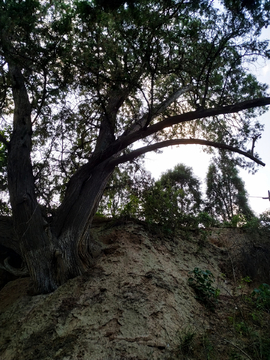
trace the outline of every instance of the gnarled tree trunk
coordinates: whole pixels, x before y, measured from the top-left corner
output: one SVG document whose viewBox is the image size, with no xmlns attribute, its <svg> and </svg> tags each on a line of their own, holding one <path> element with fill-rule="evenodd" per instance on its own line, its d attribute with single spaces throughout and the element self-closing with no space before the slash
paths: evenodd
<svg viewBox="0 0 270 360">
<path fill-rule="evenodd" d="M 64 200 L 63 206 L 59 208 L 57 216 L 49 222 L 43 218 L 38 203 L 35 207 L 28 197 L 20 204 L 15 203 L 14 219 L 13 223 L 18 244 L 17 252 L 20 254 L 26 265 L 35 286 L 35 290 L 40 293 L 46 293 L 54 290 L 69 279 L 81 274 L 92 264 L 91 247 L 89 236 L 89 229 L 101 196 L 113 169 L 104 162 L 93 169 L 92 173 L 81 187 L 80 192 L 74 203 L 67 206 Z"/>
<path fill-rule="evenodd" d="M 13 226 L 15 239 L 12 243 L 15 250 L 22 258 L 26 265 L 37 291 L 43 293 L 51 292 L 68 279 L 81 274 L 91 263 L 91 255 L 88 251 L 89 247 L 87 233 L 105 187 L 114 167 L 110 165 L 108 159 L 91 165 L 91 160 L 77 172 L 68 185 L 66 196 L 55 217 L 50 221 L 44 217 L 36 198 L 34 180 L 30 155 L 32 130 L 31 117 L 31 107 L 21 70 L 18 66 L 11 63 L 9 67 L 12 84 L 14 103 L 15 107 L 13 125 L 13 132 L 8 151 L 8 183 L 13 216 Z M 110 131 L 107 138 L 111 137 Z"/>
</svg>

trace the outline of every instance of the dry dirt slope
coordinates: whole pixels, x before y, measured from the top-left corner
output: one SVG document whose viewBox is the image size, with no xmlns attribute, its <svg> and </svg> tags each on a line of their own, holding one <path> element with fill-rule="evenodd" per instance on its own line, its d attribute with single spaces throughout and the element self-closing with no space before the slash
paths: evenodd
<svg viewBox="0 0 270 360">
<path fill-rule="evenodd" d="M 238 311 L 234 301 L 241 296 L 239 288 L 236 295 L 234 279 L 237 275 L 237 268 L 234 264 L 242 246 L 247 240 L 247 235 L 238 229 L 214 229 L 201 232 L 183 232 L 171 239 L 146 230 L 142 224 L 129 222 L 122 224 L 105 223 L 95 227 L 92 235 L 96 240 L 92 253 L 97 257 L 96 264 L 89 272 L 68 282 L 52 294 L 32 296 L 28 295 L 29 279 L 25 278 L 10 282 L 0 291 L 0 360 L 47 360 L 51 359 L 68 360 L 82 359 L 86 360 L 157 359 L 245 359 L 245 347 L 235 340 L 235 328 L 228 324 L 228 320 Z M 220 300 L 214 313 L 196 300 L 194 291 L 187 283 L 189 272 L 196 267 L 210 270 L 215 277 L 217 286 L 221 289 Z M 231 357 L 234 352 L 240 357 Z"/>
</svg>

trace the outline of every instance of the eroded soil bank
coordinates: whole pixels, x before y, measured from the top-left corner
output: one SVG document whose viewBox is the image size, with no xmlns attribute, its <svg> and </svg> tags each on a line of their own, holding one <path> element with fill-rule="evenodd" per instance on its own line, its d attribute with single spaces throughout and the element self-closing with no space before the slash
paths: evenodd
<svg viewBox="0 0 270 360">
<path fill-rule="evenodd" d="M 245 318 L 247 303 L 243 301 L 245 294 L 249 294 L 251 285 L 246 282 L 241 284 L 241 278 L 251 271 L 262 277 L 267 276 L 267 267 L 264 261 L 258 261 L 268 252 L 267 243 L 268 239 L 260 240 L 256 234 L 256 243 L 252 244 L 254 237 L 240 229 L 215 229 L 181 232 L 172 238 L 167 237 L 158 232 L 147 229 L 142 225 L 131 221 L 124 224 L 107 223 L 96 225 L 93 230 L 94 248 L 97 263 L 89 272 L 68 282 L 51 294 L 32 296 L 28 295 L 30 283 L 28 278 L 22 278 L 10 282 L 0 291 L 0 360 L 42 360 L 57 359 L 65 360 L 176 359 L 233 359 L 232 354 L 237 353 L 241 359 L 248 358 L 243 331 L 237 330 L 235 324 L 249 322 Z M 210 309 L 196 299 L 195 290 L 188 285 L 189 272 L 196 268 L 212 271 L 216 282 L 212 285 L 220 289 L 219 299 L 215 309 Z M 257 251 L 259 255 L 253 257 L 254 267 L 248 259 Z M 265 323 L 259 323 L 258 328 L 264 329 Z M 256 261 L 261 262 L 261 267 L 256 266 Z"/>
</svg>

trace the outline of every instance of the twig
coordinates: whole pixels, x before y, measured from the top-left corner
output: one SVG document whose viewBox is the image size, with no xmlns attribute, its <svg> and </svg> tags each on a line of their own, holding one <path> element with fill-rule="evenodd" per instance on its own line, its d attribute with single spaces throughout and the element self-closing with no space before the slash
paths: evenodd
<svg viewBox="0 0 270 360">
<path fill-rule="evenodd" d="M 253 360 L 250 356 L 239 347 L 228 340 L 227 339 L 223 339 L 224 341 L 230 344 L 236 348 L 244 354 L 248 359 Z"/>
</svg>

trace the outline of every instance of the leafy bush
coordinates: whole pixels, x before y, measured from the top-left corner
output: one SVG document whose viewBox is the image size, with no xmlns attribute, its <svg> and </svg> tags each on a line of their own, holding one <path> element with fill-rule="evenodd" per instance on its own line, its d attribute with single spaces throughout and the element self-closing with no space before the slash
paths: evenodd
<svg viewBox="0 0 270 360">
<path fill-rule="evenodd" d="M 195 334 L 196 333 L 190 330 L 186 330 L 180 337 L 179 353 L 185 355 L 192 355 L 193 351 L 193 346 Z"/>
<path fill-rule="evenodd" d="M 203 303 L 204 305 L 212 310 L 214 310 L 220 291 L 218 288 L 213 288 L 213 284 L 215 280 L 213 275 L 211 271 L 207 270 L 203 270 L 199 268 L 195 267 L 194 270 L 189 273 L 193 275 L 193 276 L 188 279 L 188 282 L 191 287 L 195 289 L 196 295 L 197 293 L 196 299 Z"/>
<path fill-rule="evenodd" d="M 265 310 L 269 312 L 270 312 L 270 287 L 268 284 L 264 283 L 260 285 L 258 289 L 254 289 L 252 293 L 252 296 L 255 298 L 256 306 L 259 310 Z"/>
<path fill-rule="evenodd" d="M 201 225 L 205 227 L 210 227 L 217 226 L 219 224 L 217 220 L 216 220 L 210 215 L 206 212 L 200 212 L 197 217 L 197 221 L 198 225 Z"/>
<path fill-rule="evenodd" d="M 259 219 L 260 223 L 260 229 L 262 229 L 269 232 L 270 230 L 270 210 L 268 210 L 266 211 L 261 214 L 260 215 Z"/>
<path fill-rule="evenodd" d="M 172 232 L 178 227 L 185 226 L 198 226 L 198 220 L 196 217 L 199 211 L 202 202 L 200 188 L 200 182 L 193 174 L 192 169 L 182 164 L 178 164 L 173 170 L 169 170 L 161 176 L 160 180 L 157 181 L 144 192 L 142 199 L 142 214 L 145 220 L 149 223 L 159 224 L 165 229 Z"/>
<path fill-rule="evenodd" d="M 244 223 L 243 228 L 251 230 L 253 230 L 257 231 L 260 226 L 260 219 L 257 217 L 255 216 L 247 220 L 245 224 Z"/>
</svg>

